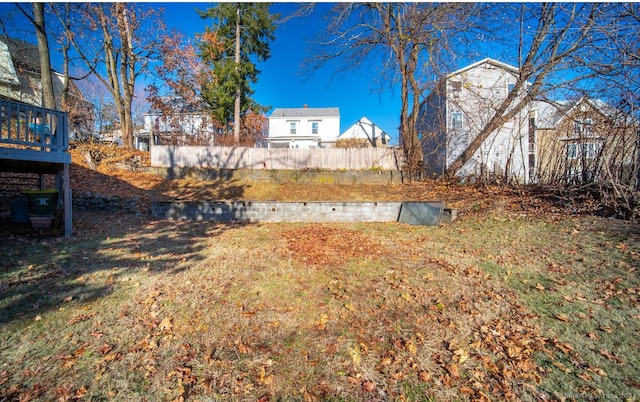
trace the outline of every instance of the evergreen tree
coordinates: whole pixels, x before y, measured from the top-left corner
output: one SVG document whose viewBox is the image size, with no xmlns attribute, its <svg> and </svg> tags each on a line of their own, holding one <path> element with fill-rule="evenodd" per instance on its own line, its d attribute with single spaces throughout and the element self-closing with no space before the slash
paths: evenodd
<svg viewBox="0 0 640 402">
<path fill-rule="evenodd" d="M 270 56 L 269 42 L 273 40 L 275 28 L 274 21 L 277 17 L 269 13 L 269 3 L 219 3 L 214 7 L 198 12 L 202 19 L 212 19 L 212 26 L 206 28 L 205 38 L 214 35 L 223 46 L 203 41 L 200 48 L 203 61 L 212 68 L 214 80 L 203 84 L 203 97 L 211 107 L 216 118 L 222 122 L 233 122 L 235 144 L 240 142 L 241 119 L 250 111 L 259 114 L 267 109 L 257 104 L 251 97 L 254 92 L 250 85 L 256 83 L 260 72 L 256 67 L 255 61 L 266 61 Z"/>
</svg>

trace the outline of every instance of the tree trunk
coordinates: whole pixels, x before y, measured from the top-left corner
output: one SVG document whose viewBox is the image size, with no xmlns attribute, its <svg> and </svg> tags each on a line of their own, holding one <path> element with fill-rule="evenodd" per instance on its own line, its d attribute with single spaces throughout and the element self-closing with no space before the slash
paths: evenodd
<svg viewBox="0 0 640 402">
<path fill-rule="evenodd" d="M 127 148 L 134 148 L 134 132 L 132 106 L 134 93 L 135 75 L 135 56 L 133 50 L 133 39 L 131 30 L 129 24 L 129 18 L 126 7 L 123 7 L 118 14 L 118 27 L 122 46 L 120 62 L 120 75 L 123 86 L 123 119 L 121 123 L 122 129 L 123 145 Z"/>
<path fill-rule="evenodd" d="M 240 5 L 237 5 L 236 14 L 236 29 L 235 52 L 235 59 L 236 67 L 235 69 L 237 82 L 237 86 L 235 95 L 234 114 L 234 141 L 237 145 L 240 141 L 241 96 L 241 91 L 239 75 L 240 75 L 239 68 L 240 62 L 241 60 L 240 55 L 241 33 L 240 28 L 241 20 L 240 22 L 241 14 Z"/>
<path fill-rule="evenodd" d="M 43 107 L 51 109 L 56 109 L 55 98 L 53 88 L 48 41 L 45 28 L 44 7 L 44 3 L 33 3 L 34 22 L 38 44 L 38 50 L 40 62 L 42 93 L 42 103 Z"/>
<path fill-rule="evenodd" d="M 69 68 L 70 59 L 69 52 L 71 44 L 69 39 L 71 35 L 70 16 L 70 3 L 63 3 L 64 11 L 64 17 L 60 20 L 64 24 L 66 39 L 64 41 L 62 48 L 63 58 L 63 86 L 61 94 L 61 105 L 63 111 L 70 112 L 70 107 L 68 99 L 69 87 L 69 79 L 70 75 Z"/>
</svg>

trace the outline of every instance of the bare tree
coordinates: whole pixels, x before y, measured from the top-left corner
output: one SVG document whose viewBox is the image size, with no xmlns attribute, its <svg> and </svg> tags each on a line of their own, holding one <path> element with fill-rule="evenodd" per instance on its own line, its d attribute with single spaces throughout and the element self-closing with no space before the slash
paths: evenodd
<svg viewBox="0 0 640 402">
<path fill-rule="evenodd" d="M 519 12 L 511 12 L 520 21 L 519 36 L 509 32 L 502 33 L 517 38 L 518 42 L 511 45 L 519 50 L 518 59 L 519 72 L 514 89 L 505 100 L 493 110 L 493 116 L 472 140 L 464 151 L 447 167 L 445 175 L 452 178 L 466 164 L 489 136 L 506 122 L 518 114 L 534 100 L 543 97 L 550 97 L 564 90 L 569 90 L 597 77 L 594 69 L 588 68 L 589 64 L 601 60 L 598 55 L 609 43 L 606 37 L 600 33 L 599 29 L 605 26 L 611 27 L 611 16 L 617 6 L 608 4 L 592 3 L 544 3 L 540 4 L 521 4 Z"/>
<path fill-rule="evenodd" d="M 382 89 L 400 84 L 401 101 L 400 120 L 400 141 L 405 153 L 406 169 L 415 174 L 420 168 L 422 160 L 422 149 L 416 128 L 420 101 L 431 83 L 424 81 L 424 77 L 436 75 L 447 62 L 445 57 L 456 37 L 468 32 L 475 26 L 471 18 L 476 10 L 475 5 L 454 3 L 340 3 L 332 7 L 328 27 L 319 38 L 313 52 L 314 56 L 308 62 L 312 71 L 337 58 L 343 59 L 343 67 L 337 72 L 347 72 L 365 66 L 377 72 Z"/>
<path fill-rule="evenodd" d="M 106 86 L 113 97 L 120 121 L 124 146 L 130 148 L 134 146 L 133 130 L 134 130 L 132 107 L 135 91 L 136 79 L 147 70 L 150 63 L 157 55 L 157 45 L 161 40 L 164 25 L 159 16 L 160 11 L 145 7 L 139 4 L 115 3 L 94 3 L 83 6 L 82 16 L 85 23 L 83 35 L 75 35 L 71 38 L 73 46 L 92 73 Z"/>
<path fill-rule="evenodd" d="M 47 28 L 45 23 L 44 8 L 44 3 L 40 3 L 32 2 L 33 16 L 19 3 L 15 3 L 17 7 L 34 26 L 38 43 L 38 52 L 40 65 L 40 69 L 42 89 L 42 102 L 44 107 L 51 109 L 56 109 L 51 70 L 51 66 L 49 46 L 47 35 Z"/>
</svg>

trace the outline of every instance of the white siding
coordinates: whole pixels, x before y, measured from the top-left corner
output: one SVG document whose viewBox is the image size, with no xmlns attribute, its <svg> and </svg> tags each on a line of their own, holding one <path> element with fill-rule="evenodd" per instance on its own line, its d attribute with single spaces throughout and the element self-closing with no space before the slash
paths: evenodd
<svg viewBox="0 0 640 402">
<path fill-rule="evenodd" d="M 485 62 L 448 78 L 446 108 L 447 140 L 446 165 L 448 166 L 459 157 L 469 144 L 489 122 L 497 109 L 507 97 L 510 84 L 516 83 L 514 72 L 489 62 Z M 462 177 L 479 175 L 484 167 L 485 172 L 501 174 L 508 170 L 510 177 L 524 182 L 528 176 L 528 165 L 526 156 L 528 125 L 528 107 L 524 110 L 491 134 L 457 175 Z M 453 117 L 456 112 L 462 113 L 462 128 L 452 127 Z M 459 86 L 452 82 L 460 82 Z"/>
<path fill-rule="evenodd" d="M 282 140 L 285 144 L 287 140 L 290 148 L 308 148 L 318 146 L 324 147 L 329 146 L 333 146 L 337 140 L 340 133 L 340 116 L 315 116 L 277 117 L 271 116 L 269 119 L 269 124 L 268 139 Z M 291 134 L 290 122 L 296 122 L 296 134 Z M 312 132 L 312 122 L 318 122 L 318 134 Z"/>
</svg>

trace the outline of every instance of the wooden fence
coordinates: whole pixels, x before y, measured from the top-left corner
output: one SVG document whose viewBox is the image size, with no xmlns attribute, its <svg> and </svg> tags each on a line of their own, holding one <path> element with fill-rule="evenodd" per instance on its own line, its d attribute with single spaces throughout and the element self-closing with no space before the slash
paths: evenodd
<svg viewBox="0 0 640 402">
<path fill-rule="evenodd" d="M 403 165 L 403 154 L 400 148 L 338 148 L 316 149 L 262 148 L 207 146 L 169 146 L 153 145 L 151 149 L 151 165 L 155 167 L 193 167 L 223 169 L 267 169 L 290 170 L 315 169 L 332 170 L 366 170 L 370 169 L 389 170 L 400 170 Z"/>
</svg>

